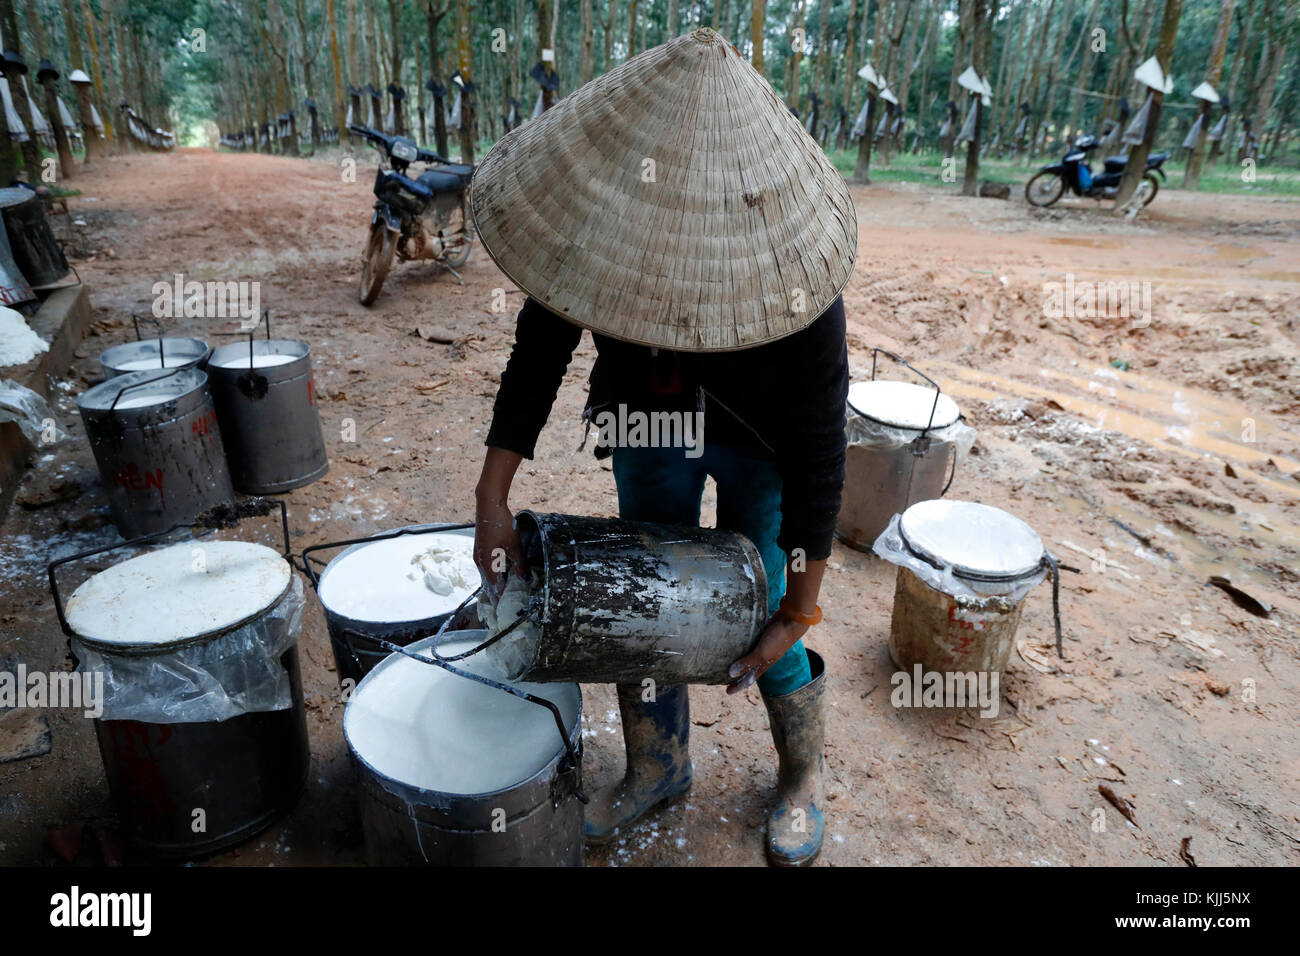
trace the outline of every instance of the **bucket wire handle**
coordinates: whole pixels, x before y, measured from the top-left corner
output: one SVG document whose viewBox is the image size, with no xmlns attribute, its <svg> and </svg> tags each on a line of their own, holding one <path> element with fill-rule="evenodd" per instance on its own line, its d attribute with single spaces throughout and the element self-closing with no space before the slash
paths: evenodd
<svg viewBox="0 0 1300 956">
<path fill-rule="evenodd" d="M 441 668 L 452 674 L 501 691 L 545 708 L 551 713 L 567 754 L 561 765 L 561 772 L 573 771 L 580 766 L 580 756 L 574 746 L 564 725 L 563 716 L 554 702 L 505 683 L 469 672 L 453 666 L 441 657 L 424 657 L 406 648 L 372 636 L 370 640 L 393 653 L 397 653 L 416 661 Z M 579 787 L 575 787 L 575 795 L 584 805 L 588 803 L 588 798 Z"/>
<path fill-rule="evenodd" d="M 281 499 L 270 499 L 257 497 L 234 503 L 219 505 L 201 512 L 190 521 L 178 523 L 169 528 L 55 559 L 47 564 L 47 576 L 61 630 L 69 637 L 77 636 L 66 619 L 65 606 L 58 584 L 56 570 L 61 566 L 111 551 L 145 545 L 183 528 L 200 528 L 205 531 L 231 527 L 242 518 L 268 514 L 275 506 L 279 507 L 284 543 L 283 557 L 291 562 L 291 558 L 286 503 Z"/>
<path fill-rule="evenodd" d="M 539 597 L 533 597 L 523 609 L 517 618 L 511 624 L 495 633 L 488 639 L 470 650 L 451 656 L 445 656 L 439 653 L 436 643 L 432 649 L 435 656 L 442 660 L 452 662 L 461 660 L 476 654 L 499 641 L 517 628 L 530 618 L 542 605 Z M 442 637 L 443 632 L 452 618 L 448 617 L 434 638 Z M 483 589 L 479 587 L 470 598 L 475 596 Z"/>
<path fill-rule="evenodd" d="M 150 316 L 143 316 L 132 312 L 132 318 L 137 341 L 142 341 L 139 325 L 140 320 L 153 323 L 158 328 L 158 340 L 159 348 L 160 368 L 166 368 L 165 362 L 163 337 L 164 326 L 158 318 Z"/>
<path fill-rule="evenodd" d="M 935 389 L 935 396 L 927 426 L 921 430 L 921 438 L 933 427 L 934 417 L 937 411 L 937 406 L 941 391 L 939 384 L 933 379 L 917 369 L 906 360 L 896 354 L 881 348 L 873 348 L 872 355 L 872 367 L 871 380 L 876 381 L 877 363 L 877 355 L 882 353 L 903 366 L 924 380 Z"/>
<path fill-rule="evenodd" d="M 119 389 L 108 409 L 110 411 L 116 410 L 117 403 L 127 391 L 155 383 L 171 377 L 186 370 L 180 367 L 176 367 L 158 376 L 135 383 L 127 385 Z"/>
</svg>

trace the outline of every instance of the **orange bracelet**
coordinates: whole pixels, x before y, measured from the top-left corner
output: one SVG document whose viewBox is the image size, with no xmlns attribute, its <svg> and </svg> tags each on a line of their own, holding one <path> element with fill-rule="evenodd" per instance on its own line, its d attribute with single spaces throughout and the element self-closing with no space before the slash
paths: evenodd
<svg viewBox="0 0 1300 956">
<path fill-rule="evenodd" d="M 787 604 L 784 596 L 778 608 L 778 614 L 794 622 L 810 628 L 821 622 L 823 615 L 822 610 L 819 605 L 815 605 L 815 611 L 811 614 L 804 614 L 792 609 Z"/>
</svg>

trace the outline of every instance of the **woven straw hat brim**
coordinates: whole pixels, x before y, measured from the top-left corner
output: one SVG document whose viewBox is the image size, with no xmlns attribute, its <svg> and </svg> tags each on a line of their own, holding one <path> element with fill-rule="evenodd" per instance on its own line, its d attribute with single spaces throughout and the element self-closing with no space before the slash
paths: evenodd
<svg viewBox="0 0 1300 956">
<path fill-rule="evenodd" d="M 789 335 L 809 325 L 839 294 L 852 272 L 857 240 L 856 214 L 844 179 L 763 78 L 731 45 L 707 28 L 678 38 L 633 58 L 566 97 L 545 113 L 504 136 L 478 166 L 471 187 L 471 213 L 485 249 L 510 280 L 547 308 L 584 327 L 625 341 L 683 351 L 723 351 L 747 348 Z"/>
</svg>

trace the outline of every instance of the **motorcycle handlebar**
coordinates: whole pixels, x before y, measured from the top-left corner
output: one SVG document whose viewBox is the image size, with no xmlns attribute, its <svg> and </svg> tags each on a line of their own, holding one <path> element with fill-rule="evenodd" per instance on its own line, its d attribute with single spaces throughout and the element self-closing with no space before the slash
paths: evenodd
<svg viewBox="0 0 1300 956">
<path fill-rule="evenodd" d="M 388 136 L 381 132 L 359 124 L 349 124 L 348 130 L 362 136 L 378 145 L 382 145 L 390 154 L 396 138 Z M 417 162 L 429 164 L 439 163 L 446 164 L 451 161 L 436 153 L 417 146 Z"/>
</svg>

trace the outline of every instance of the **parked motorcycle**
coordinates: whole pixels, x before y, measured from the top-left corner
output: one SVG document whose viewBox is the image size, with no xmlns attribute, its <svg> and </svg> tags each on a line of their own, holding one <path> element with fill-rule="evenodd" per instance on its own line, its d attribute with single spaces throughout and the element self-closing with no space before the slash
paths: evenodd
<svg viewBox="0 0 1300 956">
<path fill-rule="evenodd" d="M 418 146 L 413 140 L 403 136 L 391 136 L 362 125 L 350 124 L 348 130 L 362 137 L 382 153 L 374 187 L 376 199 L 368 240 L 363 254 L 359 298 L 363 305 L 371 305 L 377 298 L 395 257 L 401 261 L 432 260 L 461 279 L 456 269 L 467 261 L 472 247 L 472 229 L 468 208 L 468 190 L 474 166 L 457 164 Z M 418 162 L 428 167 L 416 177 L 408 175 L 409 165 Z"/>
<path fill-rule="evenodd" d="M 1122 155 L 1107 157 L 1104 161 L 1104 172 L 1094 175 L 1087 161 L 1087 154 L 1098 147 L 1099 142 L 1095 136 L 1085 135 L 1076 142 L 1074 149 L 1067 153 L 1060 163 L 1046 165 L 1026 183 L 1025 192 L 1027 200 L 1033 205 L 1043 207 L 1051 206 L 1061 198 L 1067 187 L 1077 196 L 1098 199 L 1115 198 L 1128 158 Z M 1143 179 L 1145 184 L 1138 185 L 1148 193 L 1141 202 L 1144 207 L 1154 199 L 1160 184 L 1156 174 L 1163 179 L 1166 175 L 1161 167 L 1171 157 L 1167 151 L 1149 154 Z"/>
</svg>

